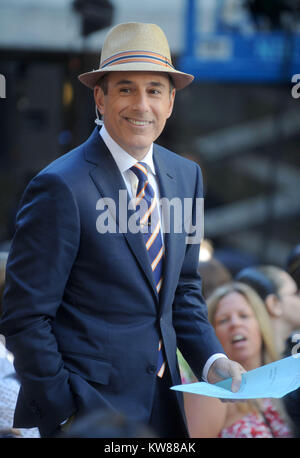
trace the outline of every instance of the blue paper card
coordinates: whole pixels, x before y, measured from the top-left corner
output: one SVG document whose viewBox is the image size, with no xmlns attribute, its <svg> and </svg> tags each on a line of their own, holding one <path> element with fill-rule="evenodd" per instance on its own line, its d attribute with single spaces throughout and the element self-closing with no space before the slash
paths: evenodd
<svg viewBox="0 0 300 458">
<path fill-rule="evenodd" d="M 197 394 L 224 399 L 247 399 L 270 398 L 280 398 L 300 387 L 300 354 L 297 354 L 263 366 L 247 372 L 242 375 L 242 382 L 239 391 L 235 393 L 231 391 L 231 378 L 222 381 L 215 384 L 211 384 L 204 382 L 193 383 L 174 386 L 171 389 L 184 392 Z"/>
</svg>

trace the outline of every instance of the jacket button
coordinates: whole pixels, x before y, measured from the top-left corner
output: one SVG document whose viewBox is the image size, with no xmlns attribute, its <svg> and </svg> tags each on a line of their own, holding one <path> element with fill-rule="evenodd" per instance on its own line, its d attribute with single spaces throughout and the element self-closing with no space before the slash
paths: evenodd
<svg viewBox="0 0 300 458">
<path fill-rule="evenodd" d="M 147 369 L 147 372 L 152 375 L 153 374 L 156 372 L 156 366 L 152 365 L 149 365 Z"/>
</svg>

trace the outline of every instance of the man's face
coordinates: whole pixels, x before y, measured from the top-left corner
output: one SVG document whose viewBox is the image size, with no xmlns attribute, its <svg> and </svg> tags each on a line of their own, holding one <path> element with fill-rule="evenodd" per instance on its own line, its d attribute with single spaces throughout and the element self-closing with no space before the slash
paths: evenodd
<svg viewBox="0 0 300 458">
<path fill-rule="evenodd" d="M 107 75 L 108 90 L 106 96 L 100 87 L 96 86 L 94 90 L 95 101 L 99 110 L 102 115 L 106 129 L 113 139 L 127 152 L 140 161 L 148 151 L 150 146 L 159 136 L 172 112 L 175 95 L 175 89 L 170 90 L 170 83 L 167 74 L 156 72 L 132 72 L 112 72 Z"/>
</svg>

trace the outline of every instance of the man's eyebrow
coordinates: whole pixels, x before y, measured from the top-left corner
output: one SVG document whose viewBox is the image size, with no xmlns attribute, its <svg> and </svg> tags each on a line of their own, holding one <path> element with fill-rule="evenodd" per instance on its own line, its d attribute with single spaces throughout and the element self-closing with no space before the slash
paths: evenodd
<svg viewBox="0 0 300 458">
<path fill-rule="evenodd" d="M 115 85 L 115 86 L 127 84 L 127 85 L 129 84 L 133 84 L 133 82 L 129 80 L 119 80 L 121 81 L 117 81 Z"/>
<path fill-rule="evenodd" d="M 134 81 L 123 79 L 116 82 L 115 86 L 126 85 L 133 85 L 134 83 Z M 157 81 L 151 81 L 146 85 L 149 86 L 164 87 L 165 85 L 164 83 Z"/>
<path fill-rule="evenodd" d="M 156 81 L 152 81 L 148 84 L 151 86 L 160 87 L 165 87 L 166 85 L 164 83 Z"/>
</svg>

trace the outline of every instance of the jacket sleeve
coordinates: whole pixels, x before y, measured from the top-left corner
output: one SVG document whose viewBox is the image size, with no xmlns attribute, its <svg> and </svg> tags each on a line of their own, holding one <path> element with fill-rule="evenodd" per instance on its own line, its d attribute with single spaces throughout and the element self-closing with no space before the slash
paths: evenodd
<svg viewBox="0 0 300 458">
<path fill-rule="evenodd" d="M 61 303 L 68 278 L 77 253 L 79 242 L 79 216 L 75 200 L 68 186 L 56 175 L 49 173 L 42 173 L 33 179 L 25 191 L 16 220 L 16 230 L 12 243 L 7 265 L 6 284 L 3 300 L 3 313 L 0 325 L 0 332 L 5 335 L 7 348 L 13 353 L 15 369 L 21 380 L 21 394 L 27 408 L 31 410 L 37 426 L 45 424 L 55 426 L 72 414 L 76 408 L 68 381 L 68 371 L 64 368 L 62 359 L 57 346 L 56 338 L 52 331 L 52 322 Z"/>
<path fill-rule="evenodd" d="M 204 366 L 207 361 L 213 354 L 225 352 L 215 334 L 215 332 L 207 317 L 207 307 L 202 295 L 201 279 L 197 271 L 199 262 L 199 256 L 200 240 L 196 243 L 190 243 L 186 244 L 186 248 L 185 257 L 182 266 L 173 304 L 173 323 L 176 331 L 178 347 L 184 357 L 189 364 L 197 378 L 201 379 Z M 196 182 L 193 207 L 192 224 L 193 229 L 198 225 L 203 225 L 203 215 L 197 209 L 197 204 L 203 205 L 202 177 L 200 167 L 196 164 Z M 202 231 L 198 228 L 198 234 Z"/>
</svg>

